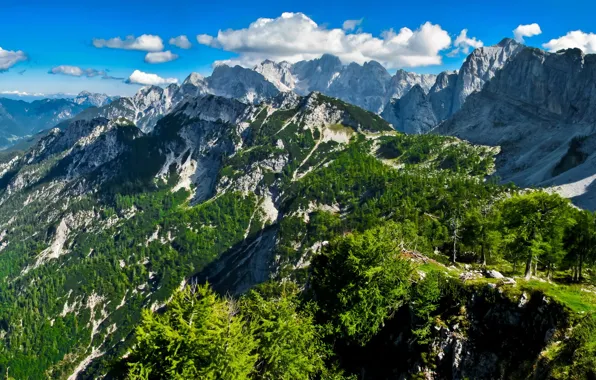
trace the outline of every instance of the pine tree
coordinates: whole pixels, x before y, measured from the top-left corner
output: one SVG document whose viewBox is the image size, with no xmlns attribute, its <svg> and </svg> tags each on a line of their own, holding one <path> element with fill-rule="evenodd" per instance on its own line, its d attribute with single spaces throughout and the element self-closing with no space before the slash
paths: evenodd
<svg viewBox="0 0 596 380">
<path fill-rule="evenodd" d="M 193 288 L 187 288 L 176 293 L 164 314 L 158 315 L 146 310 L 143 313 L 142 321 L 136 332 L 136 343 L 130 357 L 129 364 L 130 368 L 129 379 L 187 379 L 191 378 L 210 379 L 248 379 L 253 369 L 256 357 L 253 353 L 256 343 L 251 333 L 238 313 L 234 303 L 218 298 L 206 285 Z"/>
<path fill-rule="evenodd" d="M 526 263 L 525 278 L 529 279 L 541 255 L 555 255 L 560 258 L 561 243 L 566 229 L 575 223 L 571 215 L 571 208 L 568 200 L 554 194 L 549 194 L 542 192 L 533 192 L 522 195 L 516 195 L 504 201 L 502 206 L 504 224 L 509 234 L 508 240 L 512 249 L 524 255 Z"/>
<path fill-rule="evenodd" d="M 260 291 L 252 291 L 240 301 L 242 310 L 248 320 L 259 343 L 257 348 L 258 360 L 256 377 L 260 379 L 273 380 L 307 380 L 321 374 L 325 368 L 324 358 L 326 354 L 319 332 L 313 321 L 313 316 L 308 307 L 303 307 L 299 311 L 300 303 L 297 293 L 297 288 L 290 283 L 279 285 L 271 283 L 261 287 L 267 294 L 263 295 Z"/>
</svg>

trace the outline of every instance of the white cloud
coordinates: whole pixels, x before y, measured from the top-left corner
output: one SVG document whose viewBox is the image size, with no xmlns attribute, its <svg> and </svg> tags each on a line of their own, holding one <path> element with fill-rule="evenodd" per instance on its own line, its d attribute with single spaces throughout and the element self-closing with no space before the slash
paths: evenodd
<svg viewBox="0 0 596 380">
<path fill-rule="evenodd" d="M 126 83 L 133 84 L 150 85 L 154 85 L 159 86 L 169 84 L 176 83 L 179 81 L 175 78 L 163 78 L 155 74 L 150 73 L 146 73 L 138 70 L 135 70 L 126 81 Z"/>
<path fill-rule="evenodd" d="M 596 53 L 596 34 L 592 33 L 586 33 L 580 30 L 568 32 L 565 36 L 563 36 L 557 39 L 553 39 L 542 46 L 552 52 L 555 52 L 562 49 L 579 48 L 587 54 L 592 53 Z"/>
<path fill-rule="evenodd" d="M 27 60 L 26 54 L 22 51 L 13 51 L 5 50 L 0 47 L 0 72 L 7 70 L 13 66 L 18 62 Z"/>
<path fill-rule="evenodd" d="M 531 24 L 524 25 L 520 25 L 513 30 L 514 37 L 516 41 L 524 43 L 524 37 L 530 37 L 538 35 L 542 33 L 540 26 L 536 22 Z"/>
<path fill-rule="evenodd" d="M 475 49 L 483 46 L 483 41 L 479 40 L 474 37 L 471 38 L 467 36 L 468 29 L 463 29 L 455 40 L 453 45 L 454 49 L 446 55 L 451 57 L 455 56 L 461 53 L 465 54 L 469 54 L 471 48 Z"/>
<path fill-rule="evenodd" d="M 178 58 L 178 55 L 176 54 L 171 53 L 171 51 L 165 51 L 163 52 L 150 52 L 146 54 L 145 58 L 145 62 L 148 63 L 154 64 L 159 63 L 163 63 L 172 61 Z"/>
<path fill-rule="evenodd" d="M 200 44 L 201 44 L 210 46 L 212 43 L 214 39 L 212 36 L 205 34 L 201 34 L 196 36 L 197 40 Z"/>
<path fill-rule="evenodd" d="M 301 13 L 284 13 L 276 19 L 263 18 L 257 19 L 246 28 L 235 30 L 220 30 L 216 37 L 202 34 L 197 36 L 197 41 L 201 44 L 237 53 L 239 57 L 231 62 L 248 66 L 255 64 L 266 58 L 295 62 L 300 60 L 317 58 L 325 53 L 335 54 L 345 63 L 350 62 L 363 63 L 374 59 L 389 68 L 437 65 L 442 63 L 440 52 L 451 45 L 450 35 L 438 25 L 427 22 L 414 31 L 405 27 L 396 32 L 392 30 L 383 32 L 379 38 L 369 33 L 347 33 L 342 29 L 328 29 L 315 23 L 312 19 Z"/>
<path fill-rule="evenodd" d="M 94 77 L 100 75 L 106 75 L 105 71 L 101 71 L 94 69 L 85 69 L 75 66 L 65 65 L 61 65 L 51 69 L 49 72 L 51 74 L 59 74 L 78 77 L 84 76 L 87 77 Z"/>
<path fill-rule="evenodd" d="M 192 45 L 188 39 L 186 35 L 181 35 L 179 36 L 174 38 L 170 38 L 169 43 L 171 45 L 173 45 L 183 49 L 190 49 Z"/>
<path fill-rule="evenodd" d="M 49 70 L 48 73 L 51 74 L 68 75 L 66 76 L 83 77 L 92 78 L 100 75 L 102 79 L 119 80 L 124 79 L 108 75 L 108 70 L 98 70 L 90 68 L 86 69 L 76 66 L 64 65 L 60 65 Z"/>
<path fill-rule="evenodd" d="M 357 26 L 361 25 L 363 21 L 363 19 L 359 19 L 357 20 L 348 20 L 344 21 L 342 28 L 346 31 L 351 31 L 355 30 Z"/>
<path fill-rule="evenodd" d="M 93 45 L 97 48 L 102 48 L 104 47 L 109 48 L 131 50 L 150 51 L 161 51 L 164 47 L 162 39 L 158 36 L 145 34 L 136 38 L 132 35 L 128 36 L 123 40 L 119 37 L 108 39 L 93 39 Z"/>
</svg>

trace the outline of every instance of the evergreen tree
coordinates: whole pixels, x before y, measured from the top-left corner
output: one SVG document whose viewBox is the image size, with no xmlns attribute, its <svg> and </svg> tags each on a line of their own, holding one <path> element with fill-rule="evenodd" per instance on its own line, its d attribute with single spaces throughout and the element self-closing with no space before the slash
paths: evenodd
<svg viewBox="0 0 596 380">
<path fill-rule="evenodd" d="M 361 344 L 366 343 L 381 327 L 385 319 L 407 299 L 411 269 L 409 263 L 400 256 L 401 250 L 399 246 L 403 238 L 400 227 L 391 222 L 385 226 L 356 234 L 349 234 L 330 243 L 322 255 L 316 256 L 313 261 L 312 284 L 314 295 L 320 307 L 320 313 L 324 322 L 330 323 L 340 336 L 355 340 Z"/>
<path fill-rule="evenodd" d="M 136 332 L 136 344 L 130 356 L 129 367 L 129 379 L 188 379 L 192 378 L 209 379 L 248 379 L 253 369 L 256 357 L 253 353 L 256 346 L 256 342 L 251 332 L 239 315 L 235 303 L 228 300 L 220 300 L 206 285 L 193 288 L 187 288 L 175 294 L 165 313 L 161 315 L 144 310 L 142 322 Z"/>
<path fill-rule="evenodd" d="M 585 263 L 596 261 L 596 218 L 593 212 L 585 210 L 575 211 L 575 218 L 577 222 L 573 227 L 569 229 L 566 235 L 566 244 L 569 250 L 568 261 L 570 261 L 573 272 L 572 279 L 577 282 L 583 280 L 583 271 Z"/>
<path fill-rule="evenodd" d="M 515 195 L 504 201 L 502 208 L 504 225 L 508 232 L 508 239 L 512 250 L 524 255 L 526 264 L 525 277 L 530 279 L 534 267 L 543 255 L 549 260 L 554 260 L 553 256 L 560 257 L 562 248 L 561 243 L 564 235 L 565 229 L 573 225 L 574 221 L 571 215 L 571 208 L 568 200 L 554 194 L 549 194 L 542 192 L 533 192 L 522 195 Z"/>
<path fill-rule="evenodd" d="M 325 349 L 317 329 L 314 323 L 312 313 L 307 307 L 299 310 L 300 306 L 296 287 L 291 283 L 279 285 L 271 282 L 261 287 L 267 294 L 263 295 L 260 291 L 252 291 L 242 299 L 241 304 L 242 311 L 250 322 L 251 327 L 259 343 L 256 349 L 258 357 L 256 373 L 256 378 L 271 380 L 307 380 L 321 374 L 325 368 Z"/>
</svg>

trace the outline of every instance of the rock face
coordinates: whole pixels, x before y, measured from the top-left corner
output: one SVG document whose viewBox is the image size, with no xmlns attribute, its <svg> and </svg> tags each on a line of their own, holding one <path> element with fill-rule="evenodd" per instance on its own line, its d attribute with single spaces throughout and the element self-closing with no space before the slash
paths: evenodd
<svg viewBox="0 0 596 380">
<path fill-rule="evenodd" d="M 381 116 L 390 123 L 399 131 L 411 134 L 421 134 L 426 133 L 432 129 L 437 124 L 437 120 L 433 111 L 429 97 L 419 85 L 415 85 L 406 95 L 399 99 L 393 99 L 385 108 Z"/>
<path fill-rule="evenodd" d="M 292 67 L 291 71 L 295 79 L 296 85 L 292 90 L 301 95 L 314 91 L 325 92 L 331 86 L 333 82 L 340 74 L 344 67 L 338 57 L 329 54 L 325 54 L 320 58 L 308 61 L 302 61 L 295 63 Z"/>
<path fill-rule="evenodd" d="M 497 160 L 497 174 L 505 181 L 512 181 L 521 186 L 539 185 L 552 186 L 563 195 L 572 198 L 578 205 L 592 209 L 596 208 L 596 194 L 592 185 L 596 171 L 596 135 L 594 129 L 596 118 L 596 55 L 585 55 L 577 48 L 550 54 L 538 49 L 526 48 L 515 56 L 481 91 L 470 96 L 460 111 L 436 129 L 436 133 L 455 135 L 475 143 L 501 146 L 501 152 Z"/>
<path fill-rule="evenodd" d="M 262 75 L 255 71 L 238 66 L 230 67 L 226 65 L 219 65 L 214 70 L 211 76 L 206 79 L 210 92 L 216 95 L 237 99 L 246 103 L 255 104 L 274 97 L 279 91 L 273 84 L 265 79 Z"/>
<path fill-rule="evenodd" d="M 496 45 L 475 49 L 467 58 L 459 71 L 454 96 L 452 110 L 452 114 L 461 108 L 466 98 L 471 94 L 479 91 L 483 88 L 484 84 L 494 77 L 497 71 L 503 67 L 510 58 L 514 57 L 523 49 L 522 45 L 511 39 L 505 38 Z"/>
<path fill-rule="evenodd" d="M 438 77 L 438 76 L 430 74 L 417 74 L 400 69 L 396 71 L 395 75 L 391 79 L 389 87 L 390 92 L 388 94 L 387 101 L 396 98 L 400 98 L 406 94 L 413 86 L 418 85 L 427 93 L 434 85 Z"/>
<path fill-rule="evenodd" d="M 179 92 L 181 91 L 179 86 L 173 84 L 165 88 L 154 86 L 143 87 L 132 97 L 122 97 L 100 108 L 89 108 L 75 117 L 75 120 L 91 120 L 100 117 L 110 119 L 125 118 L 138 126 L 142 131 L 146 132 L 151 130 L 159 119 L 173 108 L 183 97 Z"/>
<path fill-rule="evenodd" d="M 482 89 L 485 83 L 495 76 L 496 72 L 502 68 L 508 61 L 514 57 L 523 49 L 522 45 L 510 39 L 505 39 L 496 45 L 475 49 L 467 58 L 458 73 L 444 72 L 438 75 L 424 102 L 418 102 L 419 107 L 417 111 L 411 109 L 410 114 L 422 114 L 411 120 L 414 124 L 410 126 L 402 124 L 394 126 L 401 131 L 413 131 L 420 130 L 419 126 L 420 120 L 430 121 L 435 120 L 435 124 L 429 128 L 417 133 L 424 133 L 442 121 L 447 119 L 460 109 L 469 95 Z M 392 110 L 401 110 L 402 107 L 389 107 L 388 111 L 383 113 L 383 117 L 391 122 L 401 118 L 400 116 L 391 114 Z M 419 98 L 419 94 L 413 94 L 413 98 Z"/>
<path fill-rule="evenodd" d="M 254 70 L 262 75 L 280 91 L 285 92 L 292 91 L 296 85 L 296 80 L 292 73 L 292 64 L 284 61 L 279 63 L 270 60 L 266 60 L 255 66 Z"/>
</svg>

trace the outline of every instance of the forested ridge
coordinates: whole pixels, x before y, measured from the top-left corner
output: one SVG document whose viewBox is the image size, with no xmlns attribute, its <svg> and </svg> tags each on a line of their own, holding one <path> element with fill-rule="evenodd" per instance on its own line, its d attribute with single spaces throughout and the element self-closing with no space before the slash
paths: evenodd
<svg viewBox="0 0 596 380">
<path fill-rule="evenodd" d="M 494 376 L 477 371 L 497 369 L 503 378 L 586 378 L 596 375 L 595 262 L 596 221 L 592 212 L 578 210 L 558 195 L 501 184 L 493 174 L 495 149 L 435 135 L 412 136 L 396 133 L 377 116 L 336 100 L 320 96 L 284 109 L 257 108 L 245 127 L 185 114 L 191 106 L 165 117 L 151 134 L 142 135 L 123 122 L 100 133 L 105 139 L 43 156 L 33 149 L 24 160 L 0 170 L 0 372 L 12 378 L 92 378 L 98 376 L 139 379 L 184 378 L 226 379 L 259 378 L 267 379 L 416 378 L 432 372 L 437 378 Z M 85 150 L 108 141 L 121 152 L 80 175 L 73 174 L 73 157 L 85 158 Z M 246 282 L 236 289 L 224 272 L 245 274 L 255 268 L 265 271 L 266 281 Z M 191 161 L 206 168 L 196 182 L 185 186 Z M 341 122 L 320 122 L 320 106 L 330 114 L 342 113 Z M 236 268 L 218 268 L 225 257 L 233 257 Z M 485 341 L 500 334 L 508 338 L 491 347 Z M 468 348 L 457 361 L 453 353 L 459 344 Z M 212 266 L 218 269 L 217 283 L 209 284 Z M 275 234 L 270 247 L 265 244 L 267 234 Z M 205 191 L 202 186 L 210 179 L 214 184 Z M 0 156 L 3 164 L 15 155 Z"/>
</svg>

